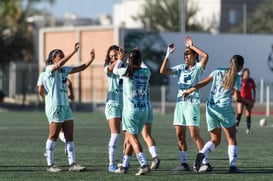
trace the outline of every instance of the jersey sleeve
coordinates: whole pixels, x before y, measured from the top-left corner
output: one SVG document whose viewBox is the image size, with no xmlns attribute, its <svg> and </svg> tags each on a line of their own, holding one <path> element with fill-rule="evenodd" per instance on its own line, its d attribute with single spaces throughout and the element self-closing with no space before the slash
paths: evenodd
<svg viewBox="0 0 273 181">
<path fill-rule="evenodd" d="M 108 72 L 108 68 L 110 65 L 109 64 L 105 66 L 104 69 L 105 74 L 109 73 Z"/>
<path fill-rule="evenodd" d="M 199 61 L 197 64 L 196 62 L 196 65 L 198 69 L 199 71 L 200 69 L 200 74 L 202 75 L 204 71 L 204 69 Z"/>
<path fill-rule="evenodd" d="M 179 74 L 180 71 L 181 73 L 181 65 L 177 65 L 175 66 L 170 68 L 172 71 L 172 75 L 174 76 L 178 76 Z"/>
<path fill-rule="evenodd" d="M 241 84 L 242 86 L 241 81 L 241 76 L 237 74 L 235 78 L 234 86 L 234 90 L 235 89 L 239 91 L 241 90 Z"/>
<path fill-rule="evenodd" d="M 42 86 L 43 84 L 43 80 L 44 72 L 41 72 L 38 79 L 37 84 L 37 86 Z"/>
<path fill-rule="evenodd" d="M 72 71 L 73 67 L 69 66 L 64 66 L 63 68 L 62 66 L 63 73 L 65 73 L 67 75 Z"/>
</svg>

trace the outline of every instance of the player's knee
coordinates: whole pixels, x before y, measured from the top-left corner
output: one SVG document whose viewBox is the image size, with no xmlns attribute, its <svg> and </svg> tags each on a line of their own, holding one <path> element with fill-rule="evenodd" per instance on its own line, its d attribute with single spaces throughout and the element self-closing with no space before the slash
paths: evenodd
<svg viewBox="0 0 273 181">
<path fill-rule="evenodd" d="M 216 148 L 219 144 L 220 144 L 221 140 L 222 139 L 213 139 L 215 140 L 211 140 L 214 144 Z"/>
</svg>

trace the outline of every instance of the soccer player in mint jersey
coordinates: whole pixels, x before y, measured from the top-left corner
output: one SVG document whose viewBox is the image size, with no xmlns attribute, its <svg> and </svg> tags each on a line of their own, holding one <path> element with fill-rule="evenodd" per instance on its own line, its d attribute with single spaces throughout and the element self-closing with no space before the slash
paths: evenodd
<svg viewBox="0 0 273 181">
<path fill-rule="evenodd" d="M 107 77 L 108 86 L 106 102 L 105 107 L 105 114 L 106 118 L 108 121 L 109 128 L 111 133 L 108 145 L 108 154 L 109 160 L 108 171 L 110 172 L 114 172 L 117 168 L 116 160 L 116 156 L 117 148 L 119 140 L 121 128 L 122 106 L 122 79 L 117 75 L 113 73 L 113 70 L 118 60 L 123 60 L 124 56 L 123 52 L 120 52 L 120 48 L 116 45 L 113 45 L 109 47 L 106 55 L 104 67 L 105 67 L 105 73 Z"/>
<path fill-rule="evenodd" d="M 74 99 L 74 94 L 72 82 L 67 78 L 68 93 L 68 97 L 70 101 L 70 105 L 71 103 Z M 44 95 L 44 91 L 43 87 L 42 82 L 41 82 L 43 78 L 41 77 L 39 77 L 38 81 L 37 86 L 41 86 L 41 90 L 43 90 L 43 93 L 41 95 L 43 99 L 45 98 Z M 65 136 L 64 137 L 64 133 L 61 128 L 59 135 L 59 139 L 64 143 L 66 143 Z M 66 145 L 64 150 L 65 150 L 64 152 L 66 156 L 67 154 Z M 40 73 L 40 76 L 43 76 L 44 74 L 44 72 Z M 44 156 L 47 157 L 47 153 L 45 151 Z"/>
<path fill-rule="evenodd" d="M 73 114 L 69 103 L 67 87 L 67 78 L 68 74 L 76 73 L 84 70 L 94 61 L 95 57 L 95 51 L 92 49 L 90 53 L 90 60 L 78 66 L 64 66 L 65 63 L 78 51 L 79 47 L 79 43 L 75 43 L 74 50 L 68 55 L 65 57 L 63 51 L 59 49 L 55 49 L 50 52 L 46 64 L 47 64 L 42 80 L 38 80 L 37 85 L 41 85 L 40 82 L 42 82 L 42 86 L 38 86 L 38 91 L 40 95 L 45 97 L 45 112 L 49 122 L 49 134 L 46 145 L 48 172 L 57 172 L 61 171 L 54 163 L 54 152 L 56 141 L 58 137 L 60 130 L 63 129 L 66 141 L 66 146 L 69 165 L 69 171 L 82 171 L 86 168 L 76 164 L 76 160 L 74 147 L 73 134 L 74 127 L 73 120 Z"/>
<path fill-rule="evenodd" d="M 211 82 L 212 82 L 211 89 L 207 100 L 206 113 L 207 126 L 210 133 L 210 139 L 199 152 L 196 157 L 194 165 L 194 171 L 198 172 L 202 172 L 202 162 L 204 158 L 208 158 L 209 153 L 210 153 L 220 144 L 221 138 L 221 129 L 225 133 L 228 145 L 229 169 L 229 173 L 239 173 L 242 171 L 235 165 L 237 164 L 238 150 L 236 138 L 236 124 L 234 111 L 232 105 L 232 97 L 238 102 L 240 102 L 247 106 L 247 108 L 251 108 L 254 104 L 250 101 L 241 97 L 240 93 L 241 85 L 241 81 L 240 77 L 237 73 L 243 68 L 244 62 L 244 58 L 239 55 L 235 55 L 230 59 L 230 68 L 220 68 L 214 71 L 206 78 L 190 88 L 184 92 L 184 96 L 188 97 L 198 90 Z"/>
<path fill-rule="evenodd" d="M 204 143 L 199 133 L 200 121 L 200 98 L 199 91 L 193 93 L 187 98 L 183 98 L 183 93 L 189 88 L 194 85 L 199 81 L 202 74 L 207 64 L 208 60 L 208 54 L 194 45 L 191 37 L 187 36 L 185 39 L 185 44 L 184 59 L 185 63 L 172 67 L 168 67 L 171 55 L 176 49 L 173 43 L 169 44 L 166 55 L 163 61 L 160 69 L 160 73 L 166 75 L 173 75 L 178 77 L 178 91 L 175 109 L 174 113 L 174 117 L 173 124 L 175 128 L 179 151 L 180 165 L 173 170 L 178 171 L 189 171 L 190 169 L 188 163 L 188 149 L 186 139 L 186 128 L 188 128 L 192 139 L 195 143 L 198 150 L 201 150 L 204 144 Z M 203 164 L 205 164 L 207 170 L 211 170 L 211 167 L 207 161 Z M 198 61 L 199 56 L 202 58 Z"/>
<path fill-rule="evenodd" d="M 150 167 L 151 170 L 158 169 L 160 164 L 160 160 L 158 156 L 158 151 L 156 143 L 151 133 L 152 132 L 153 114 L 153 109 L 150 98 L 150 87 L 149 85 L 147 93 L 148 115 L 147 119 L 142 130 L 142 132 L 141 134 L 148 148 L 150 154 L 152 158 L 152 161 Z M 121 159 L 121 163 L 117 166 L 119 166 L 119 169 L 114 172 L 119 173 L 123 173 L 128 171 L 124 169 L 122 169 L 122 162 L 128 163 L 125 165 L 129 165 L 130 159 L 131 161 L 131 157 L 130 155 L 126 155 L 126 153 L 131 153 L 131 152 L 127 150 L 133 149 L 130 146 L 130 144 L 126 145 L 128 143 L 128 139 L 125 139 L 124 142 L 124 148 L 123 152 L 124 154 Z M 142 60 L 141 68 L 148 68 L 144 63 Z"/>
<path fill-rule="evenodd" d="M 142 132 L 144 125 L 148 118 L 149 106 L 147 102 L 148 98 L 149 84 L 151 72 L 148 68 L 141 67 L 142 61 L 141 51 L 137 47 L 130 51 L 126 66 L 124 68 L 119 65 L 124 63 L 120 61 L 116 65 L 113 72 L 123 77 L 123 102 L 122 123 L 123 131 L 125 132 L 125 136 L 129 143 L 126 143 L 126 147 L 130 147 L 129 153 L 124 154 L 131 156 L 133 150 L 136 155 L 138 161 L 140 165 L 139 169 L 136 175 L 144 175 L 150 171 L 146 158 L 141 145 L 139 141 L 138 137 Z M 126 169 L 128 168 L 129 160 L 123 159 L 120 167 L 116 173 L 126 173 Z M 129 149 L 124 149 L 127 151 Z"/>
</svg>

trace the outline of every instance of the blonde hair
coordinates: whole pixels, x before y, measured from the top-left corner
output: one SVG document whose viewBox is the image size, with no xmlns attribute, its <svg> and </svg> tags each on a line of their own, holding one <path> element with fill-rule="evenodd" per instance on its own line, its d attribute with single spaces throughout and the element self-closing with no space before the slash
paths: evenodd
<svg viewBox="0 0 273 181">
<path fill-rule="evenodd" d="M 223 81 L 223 85 L 224 89 L 232 89 L 232 88 L 234 85 L 235 79 L 238 72 L 240 71 L 244 64 L 244 58 L 240 55 L 235 55 L 231 58 L 230 65 L 230 66 L 225 76 Z"/>
</svg>

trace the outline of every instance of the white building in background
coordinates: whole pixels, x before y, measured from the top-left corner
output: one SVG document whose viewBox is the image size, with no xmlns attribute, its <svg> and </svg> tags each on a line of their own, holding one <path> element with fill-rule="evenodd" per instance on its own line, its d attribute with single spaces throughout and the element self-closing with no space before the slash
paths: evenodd
<svg viewBox="0 0 273 181">
<path fill-rule="evenodd" d="M 210 32 L 213 33 L 217 33 L 219 32 L 221 17 L 221 0 L 188 0 L 188 4 L 189 8 L 192 6 L 196 6 L 198 9 L 198 11 L 193 18 L 189 19 L 190 23 L 196 21 L 200 24 L 202 24 L 205 29 L 206 29 L 210 28 Z"/>
<path fill-rule="evenodd" d="M 114 5 L 113 12 L 113 25 L 115 26 L 127 28 L 143 28 L 143 26 L 141 22 L 139 21 L 135 21 L 132 17 L 137 15 L 143 13 L 143 8 L 142 8 L 145 3 L 146 0 L 123 0 L 123 2 L 119 4 Z"/>
<path fill-rule="evenodd" d="M 221 0 L 180 0 L 182 3 L 182 1 L 187 2 L 188 6 L 188 8 L 194 7 L 198 8 L 198 12 L 197 13 L 190 21 L 191 22 L 196 22 L 201 23 L 204 27 L 205 28 L 209 28 L 213 24 L 212 28 L 210 31 L 213 33 L 217 33 L 219 28 L 220 22 Z M 139 21 L 135 21 L 132 17 L 137 15 L 143 13 L 143 6 L 147 0 L 123 0 L 123 2 L 119 4 L 114 5 L 113 12 L 113 25 L 121 27 L 130 28 L 144 28 L 142 23 Z"/>
</svg>

